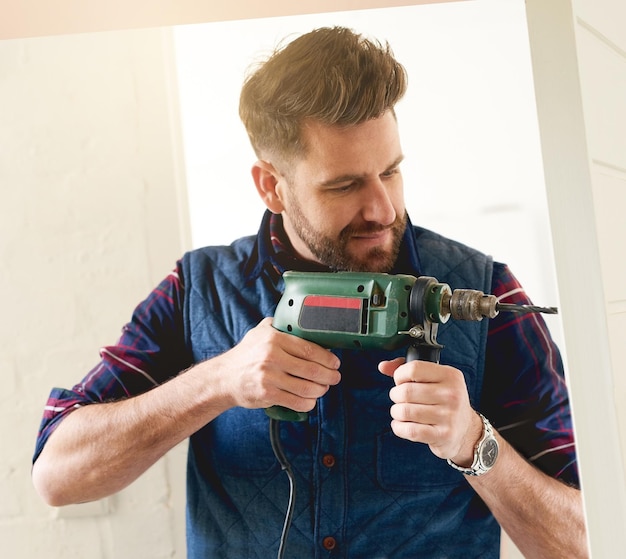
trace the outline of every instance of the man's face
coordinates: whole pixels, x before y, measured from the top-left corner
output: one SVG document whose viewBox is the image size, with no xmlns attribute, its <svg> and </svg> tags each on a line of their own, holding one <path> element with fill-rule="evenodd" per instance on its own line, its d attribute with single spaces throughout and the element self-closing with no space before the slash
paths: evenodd
<svg viewBox="0 0 626 559">
<path fill-rule="evenodd" d="M 395 262 L 406 224 L 402 179 L 399 167 L 402 157 L 396 118 L 388 111 L 383 117 L 350 127 L 326 126 L 316 122 L 307 123 L 303 132 L 308 151 L 306 156 L 292 165 L 288 178 L 280 177 L 276 189 L 284 207 L 282 213 L 285 230 L 295 250 L 300 256 L 340 270 L 389 272 Z"/>
</svg>

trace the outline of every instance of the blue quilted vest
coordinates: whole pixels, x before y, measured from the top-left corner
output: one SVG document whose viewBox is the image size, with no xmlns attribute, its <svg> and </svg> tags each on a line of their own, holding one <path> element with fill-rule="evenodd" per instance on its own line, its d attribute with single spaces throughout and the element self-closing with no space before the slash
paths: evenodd
<svg viewBox="0 0 626 559">
<path fill-rule="evenodd" d="M 320 399 L 308 422 L 281 424 L 281 440 L 295 474 L 297 495 L 293 521 L 284 556 L 290 559 L 336 558 L 356 559 L 499 558 L 500 527 L 463 477 L 431 453 L 427 446 L 397 438 L 389 428 L 389 391 L 394 382 L 377 371 L 379 361 L 403 354 L 374 351 L 335 351 L 341 360 L 342 382 Z M 263 410 L 234 409 L 225 412 L 190 438 L 188 468 L 187 544 L 189 558 L 268 559 L 276 556 L 289 495 L 288 480 L 275 459 L 268 436 L 268 419 Z M 262 227 L 259 237 L 245 237 L 226 247 L 208 247 L 188 253 L 183 258 L 186 339 L 197 362 L 220 354 L 231 348 L 264 317 L 272 316 L 282 289 L 282 279 L 268 260 L 263 261 L 258 245 L 268 242 Z M 432 276 L 454 288 L 466 287 L 490 292 L 492 264 L 490 257 L 421 228 L 408 227 L 396 272 Z M 473 406 L 479 409 L 488 321 L 476 322 L 450 321 L 439 328 L 438 341 L 444 345 L 440 360 L 463 371 Z"/>
</svg>

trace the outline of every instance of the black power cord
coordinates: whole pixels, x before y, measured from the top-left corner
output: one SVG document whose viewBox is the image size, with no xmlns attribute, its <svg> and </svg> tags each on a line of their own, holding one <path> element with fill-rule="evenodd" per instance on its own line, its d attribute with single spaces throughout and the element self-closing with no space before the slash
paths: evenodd
<svg viewBox="0 0 626 559">
<path fill-rule="evenodd" d="M 296 493 L 295 480 L 291 466 L 283 451 L 280 439 L 280 421 L 270 417 L 269 428 L 270 441 L 274 453 L 280 465 L 282 470 L 286 472 L 289 480 L 289 499 L 280 541 L 277 559 L 283 559 L 285 547 L 292 521 L 294 509 Z"/>
</svg>

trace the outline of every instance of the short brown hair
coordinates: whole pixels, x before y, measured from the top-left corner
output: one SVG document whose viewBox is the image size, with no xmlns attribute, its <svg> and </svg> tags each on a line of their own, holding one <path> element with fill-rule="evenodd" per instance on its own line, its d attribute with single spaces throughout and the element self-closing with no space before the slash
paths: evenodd
<svg viewBox="0 0 626 559">
<path fill-rule="evenodd" d="M 307 118 L 329 125 L 349 126 L 382 116 L 386 111 L 391 110 L 404 94 L 407 86 L 406 70 L 395 59 L 388 43 L 382 44 L 342 27 L 319 28 L 301 36 L 276 51 L 245 80 L 240 97 L 239 114 L 247 130 L 253 148 L 260 159 L 272 156 L 285 161 L 304 154 L 306 149 L 301 137 L 302 124 Z"/>
</svg>

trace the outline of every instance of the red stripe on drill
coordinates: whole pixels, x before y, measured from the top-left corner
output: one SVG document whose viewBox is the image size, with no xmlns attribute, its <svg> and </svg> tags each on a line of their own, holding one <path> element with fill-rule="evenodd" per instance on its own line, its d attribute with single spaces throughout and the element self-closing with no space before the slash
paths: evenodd
<svg viewBox="0 0 626 559">
<path fill-rule="evenodd" d="M 356 298 L 339 297 L 325 296 L 311 295 L 304 298 L 304 306 L 315 307 L 339 308 L 348 309 L 361 309 L 362 299 Z"/>
</svg>

